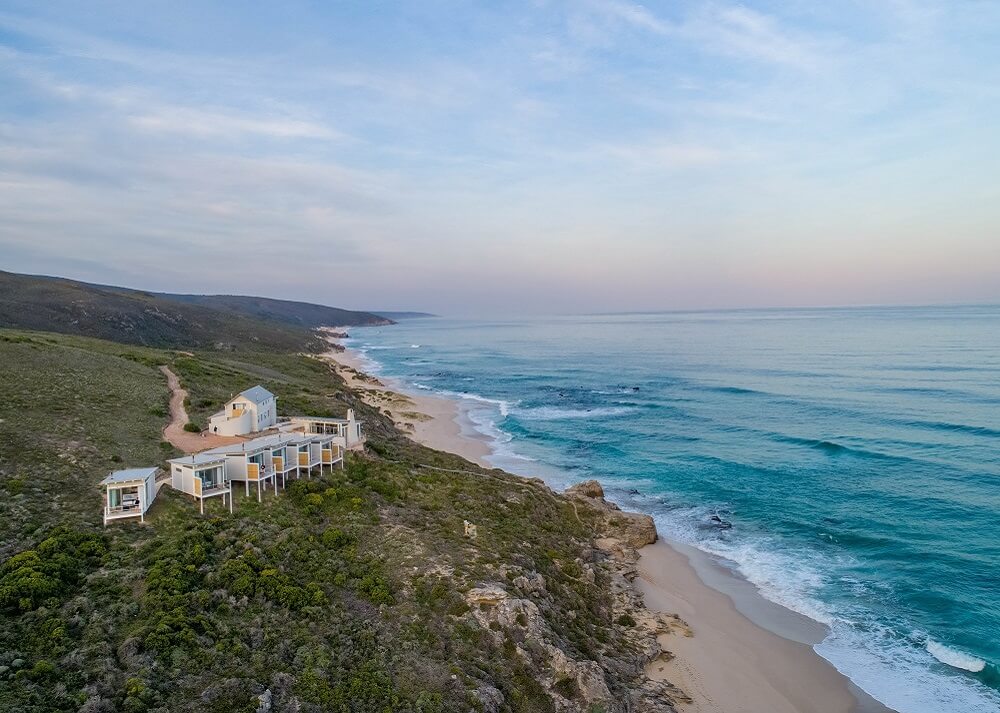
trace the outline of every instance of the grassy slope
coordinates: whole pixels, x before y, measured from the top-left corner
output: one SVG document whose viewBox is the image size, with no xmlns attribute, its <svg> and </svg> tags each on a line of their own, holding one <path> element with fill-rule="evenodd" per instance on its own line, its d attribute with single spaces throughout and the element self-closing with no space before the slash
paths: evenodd
<svg viewBox="0 0 1000 713">
<path fill-rule="evenodd" d="M 554 643 L 574 657 L 592 659 L 626 655 L 620 626 L 613 625 L 606 571 L 598 565 L 595 581 L 581 576 L 580 562 L 590 558 L 595 513 L 554 496 L 544 487 L 495 471 L 484 471 L 459 458 L 420 447 L 401 437 L 386 420 L 357 401 L 325 364 L 309 357 L 262 353 L 241 361 L 211 351 L 191 356 L 79 338 L 0 330 L 0 553 L 0 684 L 0 710 L 253 711 L 265 687 L 273 693 L 275 710 L 466 711 L 480 707 L 471 692 L 492 685 L 504 695 L 506 711 L 552 711 L 528 659 L 515 651 L 538 646 L 518 631 L 488 632 L 470 614 L 461 592 L 488 581 L 510 582 L 520 573 L 540 572 L 549 594 L 536 600 Z M 169 454 L 159 441 L 168 393 L 158 363 L 169 363 L 180 374 L 199 417 L 241 385 L 263 382 L 297 411 L 340 414 L 351 404 L 367 422 L 371 454 L 351 457 L 345 470 L 292 484 L 287 493 L 259 504 L 238 497 L 234 516 L 214 501 L 202 518 L 192 504 L 170 489 L 161 490 L 147 526 L 123 524 L 101 529 L 98 481 L 113 467 L 153 464 Z M 479 524 L 478 540 L 462 537 L 463 519 Z"/>
</svg>

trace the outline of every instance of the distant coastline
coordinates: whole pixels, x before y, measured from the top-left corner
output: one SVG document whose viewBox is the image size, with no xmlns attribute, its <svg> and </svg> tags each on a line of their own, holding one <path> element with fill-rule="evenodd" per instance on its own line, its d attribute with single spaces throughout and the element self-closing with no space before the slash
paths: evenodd
<svg viewBox="0 0 1000 713">
<path fill-rule="evenodd" d="M 695 713 L 729 713 L 734 710 L 768 711 L 772 713 L 893 713 L 865 693 L 811 648 L 825 637 L 825 626 L 762 598 L 751 583 L 740 578 L 713 557 L 694 548 L 663 539 L 640 549 L 632 580 L 651 612 L 680 615 L 694 633 L 689 638 L 672 633 L 661 634 L 661 644 L 674 655 L 670 662 L 654 662 L 645 673 L 653 680 L 668 680 L 693 698 L 689 709 Z M 457 399 L 418 390 L 400 380 L 372 374 L 374 363 L 359 352 L 346 346 L 329 332 L 343 333 L 346 328 L 327 330 L 325 337 L 336 348 L 323 356 L 335 364 L 339 374 L 371 404 L 389 414 L 399 428 L 420 444 L 459 455 L 486 468 L 493 468 L 491 443 L 470 422 Z"/>
</svg>

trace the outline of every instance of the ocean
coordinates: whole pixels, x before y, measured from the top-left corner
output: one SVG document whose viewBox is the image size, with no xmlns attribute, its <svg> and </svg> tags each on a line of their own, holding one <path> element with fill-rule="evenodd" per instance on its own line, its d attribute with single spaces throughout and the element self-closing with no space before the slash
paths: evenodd
<svg viewBox="0 0 1000 713">
<path fill-rule="evenodd" d="M 773 601 L 830 626 L 830 634 L 815 649 L 869 694 L 902 713 L 979 713 L 1000 708 L 1000 306 L 821 309 L 629 314 L 478 321 L 434 318 L 405 321 L 392 327 L 355 329 L 347 345 L 362 352 L 374 371 L 459 400 L 471 426 L 492 441 L 495 464 L 513 472 L 543 477 L 555 487 L 598 477 L 612 501 L 654 515 L 661 533 L 719 557 Z"/>
</svg>

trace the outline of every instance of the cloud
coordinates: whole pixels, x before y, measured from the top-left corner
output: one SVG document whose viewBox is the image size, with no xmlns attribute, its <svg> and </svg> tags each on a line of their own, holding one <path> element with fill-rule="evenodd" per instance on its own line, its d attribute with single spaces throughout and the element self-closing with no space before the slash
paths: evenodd
<svg viewBox="0 0 1000 713">
<path fill-rule="evenodd" d="M 586 6 L 591 12 L 612 25 L 649 33 L 678 42 L 686 42 L 704 51 L 748 58 L 766 62 L 803 68 L 815 67 L 820 59 L 820 51 L 825 42 L 784 29 L 776 18 L 743 6 L 711 3 L 697 4 L 688 15 L 677 21 L 666 21 L 642 5 L 626 0 L 589 0 Z"/>
<path fill-rule="evenodd" d="M 131 124 L 142 131 L 158 133 L 185 134 L 200 138 L 231 138 L 239 135 L 250 134 L 282 139 L 302 138 L 331 140 L 343 138 L 343 134 L 326 125 L 317 122 L 289 117 L 274 118 L 265 116 L 242 115 L 221 111 L 212 111 L 180 106 L 161 106 L 152 111 L 130 114 L 128 118 Z"/>
<path fill-rule="evenodd" d="M 782 27 L 777 19 L 743 6 L 716 6 L 712 5 L 685 26 L 685 34 L 705 44 L 706 48 L 723 53 L 806 69 L 816 67 L 820 62 L 823 42 L 816 38 L 798 36 Z"/>
<path fill-rule="evenodd" d="M 662 35 L 669 35 L 677 32 L 677 28 L 667 22 L 663 21 L 642 5 L 624 0 L 591 0 L 586 4 L 595 12 L 601 15 L 607 20 L 616 21 L 632 27 Z"/>
</svg>

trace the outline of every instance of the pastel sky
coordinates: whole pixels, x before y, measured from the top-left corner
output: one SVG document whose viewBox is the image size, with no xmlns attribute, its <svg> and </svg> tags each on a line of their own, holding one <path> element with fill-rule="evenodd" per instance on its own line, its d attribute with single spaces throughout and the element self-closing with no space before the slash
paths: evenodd
<svg viewBox="0 0 1000 713">
<path fill-rule="evenodd" d="M 0 7 L 0 268 L 159 290 L 256 294 L 370 309 L 421 309 L 452 315 L 773 306 L 1000 301 L 1000 3 L 993 0 L 852 0 L 749 2 L 633 2 L 622 0 L 340 2 L 6 1 Z"/>
</svg>

